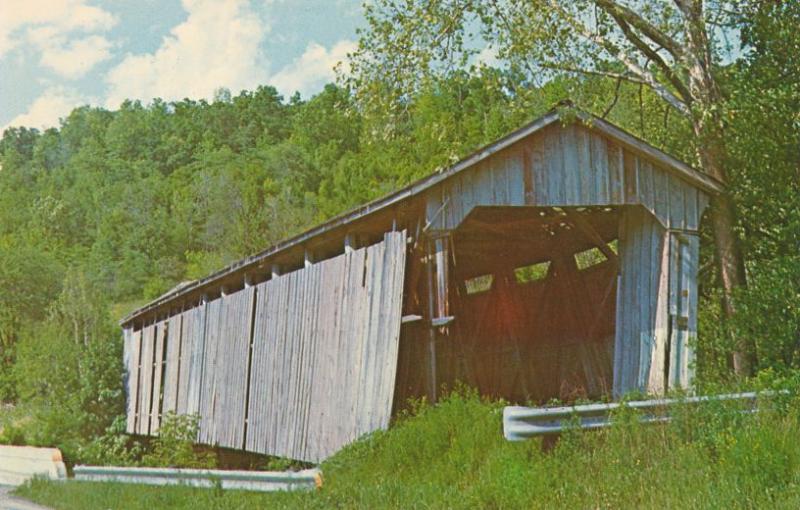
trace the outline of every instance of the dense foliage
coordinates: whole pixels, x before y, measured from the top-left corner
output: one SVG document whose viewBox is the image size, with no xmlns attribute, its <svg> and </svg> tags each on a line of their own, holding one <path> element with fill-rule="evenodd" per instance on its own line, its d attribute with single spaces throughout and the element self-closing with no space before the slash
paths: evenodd
<svg viewBox="0 0 800 510">
<path fill-rule="evenodd" d="M 696 150 L 690 126 L 648 89 L 602 77 L 553 74 L 539 86 L 516 66 L 496 68 L 468 59 L 445 74 L 428 77 L 401 95 L 390 76 L 361 75 L 328 87 L 309 100 L 284 98 L 268 85 L 235 96 L 222 89 L 212 101 L 126 102 L 117 110 L 78 107 L 55 129 L 10 128 L 0 139 L 0 399 L 15 406 L 0 413 L 0 440 L 61 446 L 70 460 L 136 462 L 142 452 L 132 451 L 118 416 L 123 410 L 121 342 L 115 319 L 183 281 L 197 278 L 332 215 L 387 192 L 448 163 L 546 111 L 565 97 L 691 162 Z M 800 2 L 742 3 L 741 16 L 731 21 L 746 50 L 722 70 L 730 190 L 736 206 L 750 285 L 737 296 L 738 318 L 734 323 L 720 321 L 719 284 L 710 249 L 701 254 L 702 325 L 698 348 L 701 382 L 711 384 L 729 376 L 730 329 L 754 341 L 759 369 L 787 370 L 800 367 L 800 70 L 796 56 L 800 50 Z M 712 245 L 707 221 L 704 247 Z"/>
<path fill-rule="evenodd" d="M 737 305 L 742 312 L 730 326 L 738 335 L 753 339 L 758 369 L 799 367 L 800 361 L 800 199 L 800 63 L 795 56 L 800 49 L 800 1 L 763 4 L 759 2 L 747 4 L 740 21 L 743 39 L 750 51 L 747 56 L 728 69 L 726 85 L 729 98 L 726 104 L 730 180 L 729 187 L 738 209 L 740 230 L 746 256 L 749 286 L 738 294 Z M 716 300 L 707 298 L 704 308 L 701 343 L 705 356 L 703 369 L 718 376 L 726 372 L 725 354 L 730 348 L 721 329 L 721 322 Z M 714 279 L 706 275 L 704 290 L 707 297 L 717 296 Z"/>
</svg>

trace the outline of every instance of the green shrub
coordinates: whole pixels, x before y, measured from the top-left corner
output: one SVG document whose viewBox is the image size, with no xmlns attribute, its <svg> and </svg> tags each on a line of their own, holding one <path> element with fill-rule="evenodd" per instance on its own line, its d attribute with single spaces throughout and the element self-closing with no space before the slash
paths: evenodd
<svg viewBox="0 0 800 510">
<path fill-rule="evenodd" d="M 24 427 L 11 423 L 4 425 L 0 431 L 0 444 L 7 445 L 23 446 L 27 444 L 26 436 Z"/>
<path fill-rule="evenodd" d="M 118 328 L 111 321 L 101 295 L 81 273 L 71 273 L 66 276 L 63 292 L 52 306 L 46 320 L 23 328 L 17 347 L 17 361 L 12 369 L 19 397 L 28 415 L 25 425 L 26 440 L 34 445 L 59 447 L 67 460 L 80 462 L 82 454 L 88 445 L 97 438 L 104 435 L 115 419 L 125 413 L 125 396 L 122 380 L 122 341 Z M 97 460 L 96 454 L 92 453 L 92 460 Z"/>
<path fill-rule="evenodd" d="M 126 419 L 125 415 L 119 415 L 111 424 L 102 435 L 94 437 L 86 444 L 79 447 L 78 456 L 83 463 L 95 465 L 132 466 L 138 464 L 143 452 L 143 446 L 126 433 Z"/>
<path fill-rule="evenodd" d="M 720 383 L 727 384 L 731 383 L 730 354 L 734 348 L 733 338 L 741 338 L 751 341 L 754 348 L 755 368 L 756 372 L 769 369 L 779 372 L 800 368 L 800 257 L 794 254 L 752 264 L 748 268 L 748 286 L 739 290 L 735 296 L 736 315 L 729 321 L 723 320 L 718 291 L 709 291 L 707 298 L 702 300 L 699 312 L 698 371 L 701 389 L 711 388 Z"/>
<path fill-rule="evenodd" d="M 784 370 L 790 368 L 800 368 L 800 256 L 787 256 L 768 261 L 763 261 L 750 269 L 748 288 L 742 290 L 736 297 L 737 314 L 732 322 L 732 329 L 738 337 L 751 339 L 754 343 L 758 369 L 772 368 L 776 370 Z"/>
<path fill-rule="evenodd" d="M 155 467 L 202 468 L 212 468 L 217 466 L 217 459 L 214 453 L 195 448 L 194 444 L 198 433 L 199 419 L 198 415 L 178 415 L 172 412 L 167 412 L 162 418 L 157 436 L 153 439 L 151 451 L 142 457 L 142 464 Z"/>
<path fill-rule="evenodd" d="M 303 462 L 281 457 L 270 457 L 263 465 L 261 469 L 268 471 L 296 471 L 307 468 L 308 464 Z"/>
</svg>

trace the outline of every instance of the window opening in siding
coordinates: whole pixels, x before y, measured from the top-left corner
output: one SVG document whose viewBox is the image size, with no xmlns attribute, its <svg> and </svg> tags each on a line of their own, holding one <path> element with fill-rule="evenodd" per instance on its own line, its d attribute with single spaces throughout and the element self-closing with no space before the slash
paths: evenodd
<svg viewBox="0 0 800 510">
<path fill-rule="evenodd" d="M 606 256 L 596 247 L 580 252 L 579 252 L 574 255 L 577 266 L 579 270 L 584 270 L 604 262 L 607 260 Z"/>
<path fill-rule="evenodd" d="M 546 261 L 516 268 L 514 272 L 517 283 L 524 284 L 545 279 L 548 273 L 551 261 Z"/>
<path fill-rule="evenodd" d="M 492 286 L 494 278 L 493 274 L 486 274 L 465 280 L 465 285 L 468 296 L 469 295 L 477 294 L 489 291 Z"/>
</svg>

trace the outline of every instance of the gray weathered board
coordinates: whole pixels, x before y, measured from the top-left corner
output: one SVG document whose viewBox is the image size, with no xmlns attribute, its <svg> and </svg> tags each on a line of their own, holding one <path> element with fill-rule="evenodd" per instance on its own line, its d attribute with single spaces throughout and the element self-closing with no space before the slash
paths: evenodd
<svg viewBox="0 0 800 510">
<path fill-rule="evenodd" d="M 141 343 L 141 331 L 134 331 L 129 327 L 124 329 L 124 361 L 126 369 L 126 377 L 125 381 L 128 399 L 127 406 L 127 424 L 126 429 L 127 433 L 136 433 L 135 424 L 138 413 L 138 390 L 139 372 L 138 368 L 139 362 L 139 354 Z"/>
<path fill-rule="evenodd" d="M 401 315 L 401 304 L 405 264 L 405 233 L 389 233 L 383 242 L 320 262 L 304 270 L 291 273 L 258 285 L 254 336 L 260 340 L 253 345 L 247 442 L 247 450 L 315 462 L 323 459 L 363 434 L 389 425 L 395 379 Z"/>
<path fill-rule="evenodd" d="M 620 248 L 621 268 L 618 285 L 614 374 L 614 388 L 617 395 L 633 389 L 659 394 L 668 389 L 690 386 L 694 361 L 693 345 L 696 336 L 697 280 L 699 249 L 699 237 L 695 233 L 670 231 L 663 228 L 653 216 L 634 209 L 624 213 L 620 228 Z"/>
<path fill-rule="evenodd" d="M 576 123 L 565 127 L 551 125 L 484 160 L 473 168 L 460 173 L 430 190 L 427 196 L 426 218 L 434 230 L 454 229 L 477 206 L 585 206 L 642 205 L 654 215 L 665 228 L 697 231 L 701 215 L 709 200 L 708 195 L 682 178 L 598 132 Z"/>
<path fill-rule="evenodd" d="M 200 415 L 198 442 L 314 462 L 318 462 L 364 434 L 389 425 L 395 382 L 406 252 L 406 232 L 387 233 L 381 243 L 355 250 L 191 308 L 139 330 L 125 329 L 125 360 L 128 371 L 128 432 L 155 435 L 165 412 Z"/>
</svg>

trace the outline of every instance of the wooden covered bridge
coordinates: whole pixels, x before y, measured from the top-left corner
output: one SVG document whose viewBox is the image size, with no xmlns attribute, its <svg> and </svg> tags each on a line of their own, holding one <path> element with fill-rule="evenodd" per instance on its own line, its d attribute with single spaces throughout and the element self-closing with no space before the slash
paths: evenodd
<svg viewBox="0 0 800 510">
<path fill-rule="evenodd" d="M 437 398 L 437 393 L 461 380 L 484 394 L 519 402 L 588 397 L 642 390 L 654 393 L 691 384 L 697 303 L 698 225 L 711 196 L 723 190 L 718 182 L 605 121 L 572 108 L 553 111 L 449 167 L 388 196 L 365 205 L 204 278 L 171 291 L 122 320 L 128 378 L 128 432 L 155 436 L 166 412 L 199 414 L 199 443 L 317 462 L 365 433 L 388 426 L 392 414 L 411 397 Z"/>
</svg>

